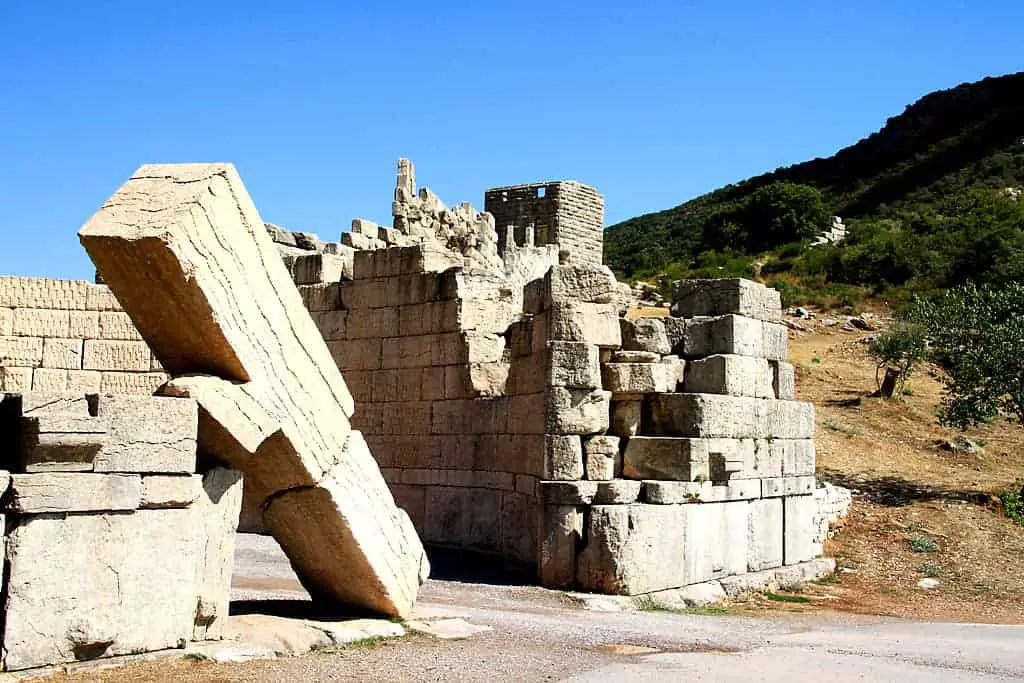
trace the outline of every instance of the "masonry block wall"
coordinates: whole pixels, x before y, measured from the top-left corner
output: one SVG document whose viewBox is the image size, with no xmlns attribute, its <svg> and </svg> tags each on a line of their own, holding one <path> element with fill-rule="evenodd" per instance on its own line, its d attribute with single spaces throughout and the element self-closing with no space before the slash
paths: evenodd
<svg viewBox="0 0 1024 683">
<path fill-rule="evenodd" d="M 543 475 L 546 338 L 536 337 L 522 323 L 523 289 L 499 275 L 462 269 L 447 251 L 428 244 L 356 252 L 352 279 L 299 286 L 300 292 L 334 355 L 357 405 L 352 425 L 362 431 L 399 505 L 405 508 L 425 543 L 496 553 L 515 561 L 533 564 L 536 558 L 536 485 Z M 537 258 L 549 265 L 556 257 L 552 250 L 535 250 Z"/>
<path fill-rule="evenodd" d="M 129 394 L 150 394 L 167 379 L 149 349 L 107 287 L 83 281 L 70 281 L 38 278 L 0 277 L 0 392 L 26 391 Z"/>
<path fill-rule="evenodd" d="M 500 254 L 504 252 L 510 242 L 518 246 L 553 245 L 570 250 L 576 262 L 597 265 L 602 264 L 604 199 L 595 189 L 574 181 L 557 182 L 510 186 L 487 190 L 485 194 L 485 210 L 493 215 Z"/>
</svg>

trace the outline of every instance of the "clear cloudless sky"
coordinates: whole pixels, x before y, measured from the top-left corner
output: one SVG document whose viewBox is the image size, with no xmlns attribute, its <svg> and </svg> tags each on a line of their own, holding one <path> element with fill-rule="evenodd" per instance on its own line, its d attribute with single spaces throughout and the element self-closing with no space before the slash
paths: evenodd
<svg viewBox="0 0 1024 683">
<path fill-rule="evenodd" d="M 95 209 L 143 162 L 229 161 L 235 163 L 265 220 L 335 240 L 357 215 L 390 225 L 390 205 L 397 158 L 413 159 L 420 185 L 428 185 L 450 205 L 467 199 L 480 209 L 487 186 L 572 178 L 597 187 L 606 197 L 606 223 L 672 206 L 729 182 L 837 150 L 867 135 L 924 93 L 1024 68 L 1024 1 L 693 3 L 674 0 L 473 3 L 220 0 L 153 2 L 134 0 L 0 0 L 0 274 L 90 278 L 93 270 L 74 233 Z"/>
</svg>

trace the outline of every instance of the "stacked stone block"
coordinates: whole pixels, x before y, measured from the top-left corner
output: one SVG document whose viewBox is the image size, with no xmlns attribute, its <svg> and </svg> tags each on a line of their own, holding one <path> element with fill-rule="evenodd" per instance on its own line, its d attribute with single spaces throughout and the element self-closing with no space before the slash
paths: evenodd
<svg viewBox="0 0 1024 683">
<path fill-rule="evenodd" d="M 190 399 L 126 396 L 28 393 L 0 395 L 0 440 L 6 555 L 2 632 L 4 669 L 9 671 L 80 660 L 180 647 L 189 641 L 219 639 L 228 613 L 234 537 L 242 495 L 240 474 L 220 468 L 196 475 L 197 406 Z"/>
<path fill-rule="evenodd" d="M 556 245 L 571 252 L 575 260 L 581 264 L 602 265 L 603 239 L 604 199 L 595 189 L 574 181 L 563 181 L 501 187 L 487 190 L 485 194 L 485 210 L 493 215 L 500 253 L 504 254 L 509 247 Z"/>
<path fill-rule="evenodd" d="M 125 313 L 106 287 L 82 281 L 68 281 L 38 278 L 0 277 L 0 391 L 87 392 L 150 394 L 166 380 L 166 376 Z"/>
<path fill-rule="evenodd" d="M 545 583 L 603 592 L 631 594 L 648 593 L 795 565 L 803 567 L 821 551 L 815 539 L 814 407 L 793 401 L 792 367 L 786 363 L 786 340 L 777 293 L 755 283 L 739 280 L 677 282 L 674 310 L 682 316 L 663 319 L 620 320 L 622 348 L 602 351 L 603 388 L 610 393 L 609 435 L 601 437 L 602 445 L 615 438 L 621 448 L 608 459 L 621 461 L 620 479 L 600 480 L 609 472 L 585 467 L 579 481 L 543 482 L 544 516 L 541 574 Z M 562 470 L 577 475 L 579 466 Z M 571 448 L 558 451 L 575 456 Z"/>
</svg>

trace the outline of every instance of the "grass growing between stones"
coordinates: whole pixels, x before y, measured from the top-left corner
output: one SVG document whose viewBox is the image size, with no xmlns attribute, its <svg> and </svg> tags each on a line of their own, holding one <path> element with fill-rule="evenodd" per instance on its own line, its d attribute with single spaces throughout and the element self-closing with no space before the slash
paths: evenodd
<svg viewBox="0 0 1024 683">
<path fill-rule="evenodd" d="M 765 598 L 773 602 L 794 603 L 798 603 L 803 604 L 811 602 L 810 598 L 803 596 L 766 592 L 764 594 Z"/>
<path fill-rule="evenodd" d="M 663 612 L 686 615 L 707 616 L 723 616 L 737 613 L 737 609 L 726 605 L 711 605 L 695 607 L 680 607 L 670 606 L 648 597 L 640 597 L 635 602 L 637 609 L 641 611 L 658 612 Z"/>
</svg>

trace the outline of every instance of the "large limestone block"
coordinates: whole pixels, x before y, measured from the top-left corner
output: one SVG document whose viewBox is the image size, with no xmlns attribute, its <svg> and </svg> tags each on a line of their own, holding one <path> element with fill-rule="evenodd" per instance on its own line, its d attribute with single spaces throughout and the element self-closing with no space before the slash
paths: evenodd
<svg viewBox="0 0 1024 683">
<path fill-rule="evenodd" d="M 192 637 L 196 605 L 197 548 L 195 518 L 191 508 L 99 515 L 42 514 L 21 519 L 8 536 L 8 575 L 3 646 L 5 667 L 10 670 L 179 647 Z"/>
<path fill-rule="evenodd" d="M 665 355 L 671 352 L 671 347 L 663 321 L 657 318 L 641 318 L 630 320 L 621 317 L 620 321 L 622 340 L 622 346 L 623 350 L 644 351 Z"/>
<path fill-rule="evenodd" d="M 197 560 L 196 601 L 193 640 L 214 640 L 222 638 L 229 611 L 231 580 L 234 558 L 235 529 L 238 524 L 243 492 L 242 475 L 239 471 L 222 468 L 215 468 L 203 475 L 201 491 L 193 508 L 196 517 L 198 552 Z"/>
<path fill-rule="evenodd" d="M 766 287 L 762 284 L 739 278 L 728 279 L 699 279 L 673 282 L 673 294 L 672 315 L 681 317 L 714 316 L 730 314 L 737 314 L 765 321 L 778 321 L 781 317 L 781 299 L 778 291 Z"/>
<path fill-rule="evenodd" d="M 59 513 L 95 511 L 128 511 L 137 509 L 141 502 L 141 481 L 138 475 L 55 472 L 12 475 L 11 495 L 6 507 L 11 511 L 26 514 Z"/>
<path fill-rule="evenodd" d="M 724 394 L 734 396 L 746 396 L 758 398 L 775 398 L 773 387 L 773 373 L 768 361 L 763 359 L 737 355 L 714 355 L 702 359 L 690 361 L 686 369 L 684 388 L 685 392 Z"/>
<path fill-rule="evenodd" d="M 584 456 L 580 437 L 576 435 L 546 435 L 545 440 L 545 478 L 551 480 L 578 480 L 583 478 L 584 472 Z"/>
<path fill-rule="evenodd" d="M 202 489 L 202 477 L 198 475 L 155 475 L 141 477 L 141 498 L 140 507 L 144 509 L 179 508 L 188 507 L 199 500 Z"/>
<path fill-rule="evenodd" d="M 422 546 L 406 516 L 400 514 L 373 460 L 359 448 L 346 450 L 354 402 L 331 355 L 233 166 L 209 165 L 154 165 L 141 167 L 80 230 L 80 239 L 99 271 L 164 369 L 176 379 L 165 393 L 195 398 L 200 407 L 198 440 L 200 448 L 253 478 L 263 502 L 275 493 L 273 523 L 267 522 L 305 582 L 319 595 L 398 616 L 410 612 L 425 564 Z M 362 492 L 351 496 L 349 487 Z"/>
<path fill-rule="evenodd" d="M 94 470 L 99 472 L 190 473 L 195 472 L 197 439 L 198 409 L 195 401 L 181 398 L 121 395 L 104 395 L 99 398 L 97 415 L 109 425 L 108 438 L 94 462 Z"/>
<path fill-rule="evenodd" d="M 601 387 L 601 371 L 599 359 L 599 349 L 596 345 L 580 342 L 553 341 L 548 343 L 547 374 L 548 385 L 578 389 L 597 389 Z"/>
<path fill-rule="evenodd" d="M 610 403 L 611 393 L 606 391 L 569 389 L 562 387 L 551 387 L 546 396 L 546 416 L 547 432 L 551 434 L 576 434 L 585 435 L 601 433 L 608 429 L 610 420 Z"/>
<path fill-rule="evenodd" d="M 574 301 L 555 302 L 550 309 L 550 339 L 557 340 L 586 342 L 604 348 L 618 348 L 622 341 L 618 315 L 615 304 L 603 304 Z"/>
<path fill-rule="evenodd" d="M 748 571 L 754 572 L 781 566 L 783 562 L 784 523 L 783 500 L 779 498 L 752 500 L 748 507 L 749 513 L 747 528 L 747 557 Z"/>
<path fill-rule="evenodd" d="M 345 460 L 339 463 L 317 485 L 297 488 L 277 495 L 268 503 L 264 513 L 264 521 L 268 531 L 278 540 L 303 584 L 315 599 L 339 599 L 343 602 L 394 616 L 408 615 L 415 601 L 418 588 L 429 572 L 429 564 L 408 515 L 396 505 L 360 433 L 352 430 L 345 451 Z M 417 556 L 410 555 L 409 538 L 416 539 Z M 349 549 L 344 557 L 339 557 L 338 548 Z"/>
<path fill-rule="evenodd" d="M 710 477 L 710 457 L 707 440 L 686 438 L 637 436 L 628 439 L 623 457 L 623 476 L 631 479 L 648 480 L 704 481 Z"/>
<path fill-rule="evenodd" d="M 667 393 L 649 396 L 651 428 L 655 434 L 690 437 L 753 438 L 769 439 L 811 439 L 814 433 L 814 408 L 812 404 L 796 402 L 712 394 Z"/>
<path fill-rule="evenodd" d="M 593 506 L 590 510 L 587 544 L 577 558 L 577 581 L 583 589 L 597 592 L 632 595 L 679 587 L 687 584 L 706 549 L 698 540 L 687 538 L 687 532 L 692 532 L 695 525 L 690 521 L 695 514 L 696 505 L 654 505 L 632 504 L 623 505 Z M 700 547 L 692 551 L 689 545 L 696 541 Z"/>
<path fill-rule="evenodd" d="M 698 358 L 716 354 L 731 354 L 755 357 L 763 357 L 765 353 L 764 339 L 766 322 L 738 315 L 725 315 L 714 317 L 699 317 L 684 320 L 685 331 L 681 354 L 688 358 Z"/>
<path fill-rule="evenodd" d="M 818 504 L 813 495 L 788 496 L 783 499 L 784 513 L 784 564 L 789 565 L 807 561 L 813 559 L 817 553 L 815 540 L 817 529 Z"/>
<path fill-rule="evenodd" d="M 656 363 L 606 363 L 602 365 L 603 388 L 616 394 L 637 394 L 670 392 L 676 390 L 678 373 L 677 369 L 673 364 L 658 362 Z"/>
<path fill-rule="evenodd" d="M 104 420 L 85 415 L 53 413 L 24 417 L 21 421 L 21 448 L 20 461 L 24 472 L 69 471 L 92 471 L 94 460 L 106 441 L 107 425 Z"/>
<path fill-rule="evenodd" d="M 576 582 L 576 559 L 583 532 L 584 516 L 581 507 L 566 505 L 548 505 L 543 508 L 540 521 L 539 575 L 542 585 L 552 588 L 569 588 Z"/>
</svg>

